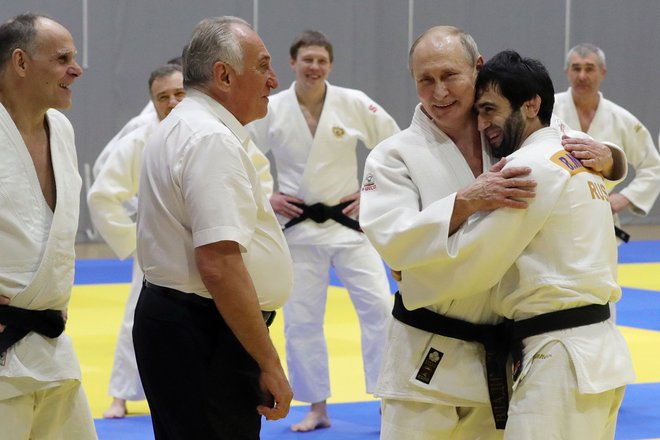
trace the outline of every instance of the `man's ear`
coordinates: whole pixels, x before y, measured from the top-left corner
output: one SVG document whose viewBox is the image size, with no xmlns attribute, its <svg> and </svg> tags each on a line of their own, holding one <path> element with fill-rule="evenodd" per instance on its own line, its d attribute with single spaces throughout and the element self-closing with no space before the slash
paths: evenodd
<svg viewBox="0 0 660 440">
<path fill-rule="evenodd" d="M 213 76 L 214 82 L 222 91 L 229 89 L 230 85 L 233 80 L 233 69 L 227 63 L 220 61 L 213 64 Z"/>
<path fill-rule="evenodd" d="M 23 49 L 17 48 L 12 52 L 11 57 L 11 62 L 12 66 L 16 72 L 20 77 L 24 77 L 26 75 L 27 65 L 27 58 L 26 60 L 27 53 Z"/>
<path fill-rule="evenodd" d="M 483 66 L 484 62 L 483 56 L 479 55 L 478 59 L 477 59 L 475 67 L 476 67 L 476 71 L 479 72 Z"/>
<path fill-rule="evenodd" d="M 541 101 L 542 101 L 539 95 L 535 95 L 535 97 L 523 103 L 522 107 L 523 113 L 526 118 L 532 119 L 536 118 L 540 109 Z"/>
</svg>

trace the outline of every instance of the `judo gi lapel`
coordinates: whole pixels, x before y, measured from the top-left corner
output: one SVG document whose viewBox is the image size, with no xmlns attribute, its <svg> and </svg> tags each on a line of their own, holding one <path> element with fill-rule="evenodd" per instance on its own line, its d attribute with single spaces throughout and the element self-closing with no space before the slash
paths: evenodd
<svg viewBox="0 0 660 440">
<path fill-rule="evenodd" d="M 56 183 L 57 201 L 45 250 L 38 268 L 31 283 L 13 299 L 14 306 L 36 309 L 65 307 L 68 301 L 74 276 L 75 256 L 74 244 L 78 224 L 81 178 L 78 172 L 72 130 L 63 116 L 50 109 L 47 115 L 50 132 L 50 153 Z M 44 290 L 48 290 L 48 294 L 40 295 Z M 37 191 L 40 191 L 37 180 Z"/>
<path fill-rule="evenodd" d="M 332 137 L 337 136 L 338 130 L 344 130 L 344 127 L 331 127 L 330 119 L 332 119 L 332 109 L 341 108 L 340 104 L 335 102 L 336 96 L 334 88 L 326 81 L 326 93 L 323 108 L 320 116 L 315 134 L 312 139 L 309 129 L 298 106 L 299 113 L 303 120 L 307 131 L 310 135 L 310 148 L 301 181 L 300 188 L 301 197 L 309 204 L 325 200 L 317 200 L 318 196 L 312 189 L 315 188 L 314 181 L 328 171 L 323 167 L 327 162 L 327 156 L 334 153 L 331 147 L 337 144 Z"/>
</svg>

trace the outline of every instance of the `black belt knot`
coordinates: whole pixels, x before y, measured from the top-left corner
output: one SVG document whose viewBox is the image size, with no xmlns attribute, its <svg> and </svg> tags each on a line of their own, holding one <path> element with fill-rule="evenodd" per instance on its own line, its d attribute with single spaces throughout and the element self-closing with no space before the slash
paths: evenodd
<svg viewBox="0 0 660 440">
<path fill-rule="evenodd" d="M 445 316 L 424 308 L 413 310 L 407 310 L 403 304 L 401 295 L 397 291 L 392 313 L 395 319 L 407 325 L 432 333 L 470 342 L 477 342 L 483 344 L 486 354 L 485 362 L 489 394 L 494 421 L 497 429 L 504 429 L 506 424 L 509 401 L 506 365 L 508 357 L 509 325 L 505 323 L 494 325 L 472 323 L 462 320 Z"/>
<path fill-rule="evenodd" d="M 303 213 L 298 217 L 292 219 L 284 225 L 284 229 L 287 229 L 298 224 L 307 219 L 310 219 L 317 223 L 323 223 L 331 219 L 351 229 L 362 232 L 359 222 L 345 215 L 342 211 L 353 202 L 349 201 L 336 204 L 338 205 L 329 206 L 322 203 L 316 203 L 312 205 L 308 205 L 299 203 L 292 203 L 296 206 L 302 209 Z"/>
</svg>

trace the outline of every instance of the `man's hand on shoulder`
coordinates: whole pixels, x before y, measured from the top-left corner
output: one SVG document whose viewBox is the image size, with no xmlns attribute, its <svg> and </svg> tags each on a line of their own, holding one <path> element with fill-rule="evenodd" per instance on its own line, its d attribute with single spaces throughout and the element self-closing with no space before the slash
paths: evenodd
<svg viewBox="0 0 660 440">
<path fill-rule="evenodd" d="M 588 168 L 602 175 L 606 178 L 611 178 L 614 170 L 614 160 L 610 148 L 606 145 L 589 138 L 575 138 L 564 136 L 562 138 L 562 144 L 565 150 L 569 152 L 582 163 L 584 167 Z"/>
</svg>

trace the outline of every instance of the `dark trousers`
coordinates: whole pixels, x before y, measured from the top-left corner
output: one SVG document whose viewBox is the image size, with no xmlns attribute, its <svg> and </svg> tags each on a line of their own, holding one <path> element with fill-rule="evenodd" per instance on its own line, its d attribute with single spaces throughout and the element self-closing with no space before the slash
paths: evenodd
<svg viewBox="0 0 660 440">
<path fill-rule="evenodd" d="M 143 286 L 136 308 L 133 332 L 133 338 L 139 372 L 151 412 L 155 440 L 254 440 L 260 437 L 261 418 L 256 409 L 262 398 L 259 386 L 259 367 L 235 337 L 220 315 L 212 300 L 156 286 Z"/>
</svg>

